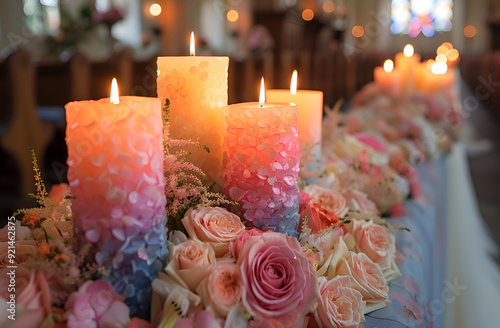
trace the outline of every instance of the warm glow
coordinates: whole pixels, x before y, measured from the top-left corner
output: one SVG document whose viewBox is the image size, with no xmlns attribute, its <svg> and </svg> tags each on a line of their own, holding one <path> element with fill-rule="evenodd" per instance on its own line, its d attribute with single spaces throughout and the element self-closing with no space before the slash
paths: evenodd
<svg viewBox="0 0 500 328">
<path fill-rule="evenodd" d="M 469 38 L 471 38 L 475 36 L 477 31 L 476 30 L 475 26 L 471 25 L 469 25 L 464 28 L 464 35 Z"/>
<path fill-rule="evenodd" d="M 110 98 L 110 102 L 114 104 L 119 104 L 119 94 L 117 82 L 116 78 L 113 78 L 111 86 Z"/>
<path fill-rule="evenodd" d="M 162 10 L 161 6 L 159 4 L 155 3 L 150 6 L 149 11 L 152 16 L 159 16 Z"/>
<path fill-rule="evenodd" d="M 234 10 L 229 10 L 226 16 L 228 21 L 231 22 L 236 22 L 238 20 L 239 16 L 239 15 L 238 11 Z"/>
<path fill-rule="evenodd" d="M 435 61 L 438 63 L 446 63 L 447 59 L 446 55 L 442 54 L 438 54 L 440 55 L 437 55 Z"/>
<path fill-rule="evenodd" d="M 290 86 L 290 90 L 291 94 L 296 94 L 297 90 L 297 74 L 298 76 L 297 70 L 294 70 L 292 74 L 291 82 Z"/>
<path fill-rule="evenodd" d="M 445 47 L 449 50 L 453 49 L 453 45 L 449 42 L 445 42 L 441 45 Z"/>
<path fill-rule="evenodd" d="M 445 74 L 447 71 L 447 64 L 443 62 L 437 62 L 432 65 L 431 70 L 433 74 Z"/>
<path fill-rule="evenodd" d="M 411 44 L 407 44 L 404 48 L 403 52 L 405 57 L 411 57 L 414 53 L 414 48 Z"/>
<path fill-rule="evenodd" d="M 445 55 L 449 49 L 444 44 L 438 47 L 436 52 L 439 56 L 441 54 Z"/>
<path fill-rule="evenodd" d="M 191 33 L 190 46 L 190 56 L 195 56 L 195 45 L 194 36 L 194 32 Z"/>
<path fill-rule="evenodd" d="M 392 60 L 389 59 L 384 62 L 384 66 L 383 67 L 386 72 L 391 72 L 393 70 L 394 66 L 394 64 Z"/>
<path fill-rule="evenodd" d="M 433 65 L 437 62 L 436 61 L 432 59 L 430 59 L 426 62 L 426 66 L 428 70 L 431 70 Z"/>
<path fill-rule="evenodd" d="M 265 101 L 265 92 L 264 79 L 262 76 L 260 89 L 259 102 L 259 106 L 262 107 L 264 105 Z"/>
<path fill-rule="evenodd" d="M 329 0 L 329 1 L 324 2 L 322 6 L 324 12 L 328 13 L 332 13 L 334 11 L 335 7 L 334 2 Z"/>
<path fill-rule="evenodd" d="M 302 13 L 302 18 L 306 21 L 311 21 L 314 17 L 314 12 L 310 9 L 305 9 Z"/>
<path fill-rule="evenodd" d="M 448 61 L 454 61 L 458 59 L 459 55 L 459 53 L 457 49 L 450 49 L 446 54 L 446 58 L 447 56 Z"/>
<path fill-rule="evenodd" d="M 364 28 L 361 26 L 357 25 L 352 28 L 352 32 L 353 36 L 358 38 L 363 36 L 364 34 Z"/>
</svg>

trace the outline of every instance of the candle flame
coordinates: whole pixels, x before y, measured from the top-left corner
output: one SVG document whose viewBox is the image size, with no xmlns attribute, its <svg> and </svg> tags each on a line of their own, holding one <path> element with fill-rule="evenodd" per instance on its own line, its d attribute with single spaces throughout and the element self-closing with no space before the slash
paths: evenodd
<svg viewBox="0 0 500 328">
<path fill-rule="evenodd" d="M 437 74 L 441 75 L 446 73 L 447 71 L 447 64 L 444 62 L 437 62 L 432 65 L 431 70 L 432 73 L 437 75 Z"/>
<path fill-rule="evenodd" d="M 190 45 L 190 56 L 195 56 L 195 47 L 194 32 L 191 32 Z"/>
<path fill-rule="evenodd" d="M 111 86 L 110 101 L 110 102 L 114 104 L 118 104 L 120 103 L 119 98 L 119 94 L 117 82 L 116 78 L 113 78 Z"/>
<path fill-rule="evenodd" d="M 389 59 L 384 62 L 384 66 L 383 67 L 386 72 L 391 72 L 393 70 L 394 66 L 394 64 L 392 60 Z"/>
<path fill-rule="evenodd" d="M 297 74 L 298 76 L 297 70 L 294 70 L 292 74 L 291 82 L 290 86 L 290 90 L 291 94 L 296 94 L 297 92 Z"/>
<path fill-rule="evenodd" d="M 260 89 L 259 102 L 259 106 L 262 107 L 264 105 L 265 101 L 265 92 L 264 79 L 262 76 Z"/>
<path fill-rule="evenodd" d="M 405 57 L 411 57 L 414 53 L 414 48 L 411 44 L 407 44 L 404 48 L 403 52 Z"/>
</svg>

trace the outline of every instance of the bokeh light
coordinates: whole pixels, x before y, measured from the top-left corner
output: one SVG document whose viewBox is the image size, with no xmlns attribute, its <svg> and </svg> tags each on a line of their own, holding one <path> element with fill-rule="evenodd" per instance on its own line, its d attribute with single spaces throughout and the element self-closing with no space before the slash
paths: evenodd
<svg viewBox="0 0 500 328">
<path fill-rule="evenodd" d="M 239 15 L 238 11 L 234 10 L 229 10 L 226 16 L 228 21 L 231 22 L 235 22 L 239 19 Z"/>
<path fill-rule="evenodd" d="M 477 31 L 476 30 L 475 26 L 471 25 L 469 25 L 464 28 L 464 34 L 467 38 L 471 38 L 475 36 Z"/>
<path fill-rule="evenodd" d="M 334 2 L 329 0 L 329 1 L 324 2 L 322 6 L 324 12 L 328 13 L 332 13 L 334 11 L 335 7 Z"/>
<path fill-rule="evenodd" d="M 314 17 L 314 12 L 310 9 L 305 9 L 302 13 L 302 18 L 306 21 L 311 21 Z"/>
<path fill-rule="evenodd" d="M 364 28 L 362 26 L 358 25 L 357 25 L 352 28 L 352 34 L 353 36 L 358 38 L 363 36 L 364 34 Z"/>
<path fill-rule="evenodd" d="M 150 6 L 149 11 L 152 16 L 159 16 L 161 13 L 162 9 L 160 5 L 156 3 L 155 3 Z"/>
</svg>

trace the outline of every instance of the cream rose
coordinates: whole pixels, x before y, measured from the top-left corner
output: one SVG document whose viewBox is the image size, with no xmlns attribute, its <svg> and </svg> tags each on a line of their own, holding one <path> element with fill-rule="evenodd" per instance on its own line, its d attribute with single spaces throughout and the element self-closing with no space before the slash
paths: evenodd
<svg viewBox="0 0 500 328">
<path fill-rule="evenodd" d="M 229 242 L 236 240 L 238 234 L 245 229 L 243 224 L 238 216 L 223 208 L 217 207 L 199 207 L 188 211 L 182 221 L 185 228 L 189 235 L 193 240 L 197 240 L 209 243 L 214 250 L 217 257 L 223 256 L 229 252 Z"/>
<path fill-rule="evenodd" d="M 15 244 L 15 254 L 14 263 L 9 262 L 9 242 L 0 242 L 0 269 L 2 269 L 9 265 L 16 265 L 25 262 L 29 260 L 28 254 L 35 256 L 37 249 L 37 242 L 33 240 L 29 240 L 25 241 L 17 241 Z M 13 254 L 11 250 L 12 256 Z"/>
<path fill-rule="evenodd" d="M 303 191 L 311 197 L 313 202 L 319 203 L 323 209 L 334 213 L 340 218 L 344 217 L 348 210 L 345 199 L 338 191 L 323 188 L 316 185 L 310 185 L 305 187 Z"/>
<path fill-rule="evenodd" d="M 183 287 L 195 291 L 199 284 L 203 279 L 207 278 L 211 269 L 216 262 L 214 251 L 210 245 L 196 240 L 189 240 L 185 242 L 174 246 L 170 250 L 170 259 L 165 271 Z"/>
<path fill-rule="evenodd" d="M 342 196 L 346 199 L 347 205 L 350 209 L 359 210 L 357 211 L 372 213 L 379 216 L 379 212 L 375 203 L 369 199 L 366 194 L 360 191 L 356 190 L 351 191 L 346 193 L 342 193 Z"/>
<path fill-rule="evenodd" d="M 337 275 L 347 275 L 352 278 L 353 288 L 359 291 L 363 296 L 363 300 L 366 301 L 366 305 L 365 314 L 382 308 L 387 306 L 391 303 L 389 299 L 387 282 L 382 273 L 379 266 L 368 258 L 367 254 L 361 253 L 357 253 L 351 252 L 350 258 L 342 258 L 339 263 L 337 271 Z"/>
<path fill-rule="evenodd" d="M 232 307 L 236 306 L 240 302 L 243 288 L 241 276 L 241 271 L 239 266 L 233 263 L 227 262 L 220 262 L 213 266 L 208 277 L 201 282 L 197 289 L 197 293 L 202 299 L 207 309 L 212 311 L 214 315 L 220 318 L 225 318 L 228 314 Z"/>
<path fill-rule="evenodd" d="M 337 276 L 331 280 L 321 277 L 317 278 L 320 296 L 318 300 L 318 305 L 313 315 L 316 322 L 320 328 L 325 328 L 329 327 L 336 328 L 358 328 L 359 324 L 365 321 L 364 316 L 364 311 L 366 303 L 363 301 L 363 297 L 361 293 L 351 287 L 351 278 L 348 276 Z"/>
<path fill-rule="evenodd" d="M 395 262 L 396 252 L 395 236 L 386 228 L 373 222 L 372 220 L 368 221 L 360 220 L 353 220 L 350 224 L 346 226 L 347 230 L 353 235 L 356 243 L 356 251 L 365 253 L 371 260 L 379 265 L 387 281 L 390 281 L 401 276 L 401 274 Z"/>
</svg>

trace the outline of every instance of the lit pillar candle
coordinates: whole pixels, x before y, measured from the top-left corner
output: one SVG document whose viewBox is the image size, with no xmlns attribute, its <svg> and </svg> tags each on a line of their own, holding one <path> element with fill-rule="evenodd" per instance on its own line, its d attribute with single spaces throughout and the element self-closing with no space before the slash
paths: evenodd
<svg viewBox="0 0 500 328">
<path fill-rule="evenodd" d="M 242 217 L 250 225 L 265 230 L 272 230 L 296 236 L 300 216 L 298 212 L 299 208 L 299 190 L 297 184 L 301 154 L 298 139 L 298 111 L 297 106 L 289 103 L 264 103 L 265 93 L 262 79 L 261 92 L 258 103 L 243 103 L 231 105 L 224 108 L 225 121 L 224 156 L 223 174 L 225 179 L 224 188 L 226 195 L 232 200 L 240 204 L 239 210 Z"/>
<path fill-rule="evenodd" d="M 381 92 L 394 98 L 398 98 L 401 93 L 401 78 L 399 70 L 394 70 L 394 65 L 392 60 L 386 60 L 383 67 L 376 67 L 374 71 L 374 79 L 379 88 Z"/>
<path fill-rule="evenodd" d="M 188 160 L 203 170 L 207 176 L 209 185 L 215 181 L 218 192 L 222 187 L 222 146 L 223 136 L 222 123 L 223 119 L 222 108 L 227 105 L 227 97 L 228 57 L 211 57 L 195 56 L 194 39 L 192 34 L 191 39 L 191 56 L 171 57 L 158 57 L 157 63 L 158 67 L 157 88 L 158 95 L 163 105 L 166 99 L 170 99 L 170 137 L 178 139 L 197 141 L 202 145 L 209 147 L 209 153 L 201 148 L 191 148 Z"/>
<path fill-rule="evenodd" d="M 404 48 L 403 53 L 397 53 L 395 57 L 395 65 L 396 69 L 400 71 L 401 77 L 402 92 L 405 94 L 411 93 L 414 89 L 415 67 L 420 61 L 420 57 L 418 54 L 414 54 L 414 49 L 411 44 L 407 44 Z"/>
<path fill-rule="evenodd" d="M 67 123 L 66 138 L 68 149 L 68 178 L 73 198 L 72 205 L 72 219 L 77 232 L 77 241 L 80 247 L 88 243 L 93 244 L 92 254 L 95 254 L 96 261 L 108 271 L 107 280 L 111 282 L 117 291 L 125 296 L 126 302 L 137 315 L 146 317 L 149 310 L 150 283 L 165 264 L 166 248 L 166 214 L 165 181 L 163 169 L 163 140 L 161 104 L 159 99 L 142 97 L 119 97 L 115 79 L 112 97 L 93 101 L 83 101 L 71 102 L 65 106 Z"/>
<path fill-rule="evenodd" d="M 323 92 L 311 90 L 297 90 L 297 71 L 295 70 L 292 75 L 290 90 L 283 90 L 274 89 L 266 90 L 266 100 L 270 102 L 282 102 L 296 104 L 298 108 L 299 116 L 299 123 L 298 138 L 302 153 L 300 176 L 307 179 L 314 178 L 317 174 L 316 169 L 320 166 L 321 154 L 322 120 L 323 110 Z"/>
</svg>

